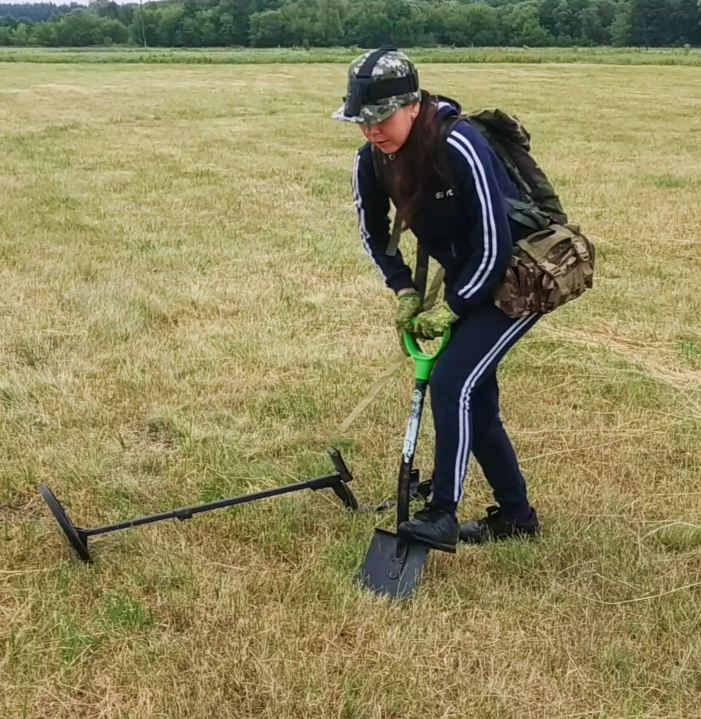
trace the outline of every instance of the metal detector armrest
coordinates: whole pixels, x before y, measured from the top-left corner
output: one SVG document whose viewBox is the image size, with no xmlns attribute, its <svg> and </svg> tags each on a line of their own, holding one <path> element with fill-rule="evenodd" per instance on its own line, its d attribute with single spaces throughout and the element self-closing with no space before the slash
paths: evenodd
<svg viewBox="0 0 701 719">
<path fill-rule="evenodd" d="M 310 489 L 314 491 L 331 488 L 343 481 L 339 474 L 334 474 L 308 480 L 305 482 L 306 488 Z"/>
<path fill-rule="evenodd" d="M 330 488 L 342 502 L 345 508 L 354 511 L 358 509 L 359 505 L 357 500 L 353 493 L 347 485 L 353 478 L 344 461 L 338 449 L 332 447 L 328 451 L 329 456 L 337 472 L 336 474 L 325 476 L 306 481 L 306 486 L 313 491 Z"/>
<path fill-rule="evenodd" d="M 343 482 L 347 483 L 353 480 L 353 477 L 350 471 L 347 467 L 343 459 L 339 450 L 331 446 L 327 451 L 332 463 Z"/>
</svg>

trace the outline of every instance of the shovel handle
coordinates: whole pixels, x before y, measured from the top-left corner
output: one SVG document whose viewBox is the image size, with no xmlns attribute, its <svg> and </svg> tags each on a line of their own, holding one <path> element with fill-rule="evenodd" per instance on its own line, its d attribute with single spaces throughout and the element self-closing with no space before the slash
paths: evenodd
<svg viewBox="0 0 701 719">
<path fill-rule="evenodd" d="M 410 333 L 405 331 L 403 334 L 403 339 L 404 345 L 409 355 L 415 362 L 415 377 L 417 380 L 428 381 L 434 364 L 449 343 L 450 337 L 450 331 L 449 329 L 443 334 L 441 343 L 437 350 L 432 354 L 423 353 L 419 347 L 414 336 Z"/>
</svg>

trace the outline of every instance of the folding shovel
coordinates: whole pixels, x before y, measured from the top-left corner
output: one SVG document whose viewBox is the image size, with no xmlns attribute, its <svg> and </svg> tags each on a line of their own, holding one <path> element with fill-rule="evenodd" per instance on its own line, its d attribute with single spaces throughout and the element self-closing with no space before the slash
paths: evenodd
<svg viewBox="0 0 701 719">
<path fill-rule="evenodd" d="M 402 599 L 410 597 L 420 580 L 431 546 L 415 540 L 407 540 L 394 533 L 377 528 L 358 575 L 358 581 L 376 593 Z M 412 398 L 411 412 L 406 432 L 398 480 L 397 505 L 397 527 L 409 518 L 410 491 L 414 456 L 429 378 L 435 362 L 449 341 L 449 333 L 444 334 L 441 345 L 435 354 L 428 355 L 421 352 L 412 335 L 405 332 L 403 338 L 406 349 L 415 362 L 415 385 Z"/>
</svg>

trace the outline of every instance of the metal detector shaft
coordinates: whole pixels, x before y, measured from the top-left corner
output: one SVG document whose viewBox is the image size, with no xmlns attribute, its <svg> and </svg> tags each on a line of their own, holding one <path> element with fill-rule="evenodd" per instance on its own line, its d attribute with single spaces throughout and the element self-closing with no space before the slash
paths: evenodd
<svg viewBox="0 0 701 719">
<path fill-rule="evenodd" d="M 334 492 L 345 508 L 354 511 L 358 509 L 358 503 L 348 484 L 353 478 L 338 450 L 332 447 L 327 451 L 337 473 L 330 475 L 237 497 L 223 499 L 202 505 L 183 508 L 96 528 L 86 529 L 74 525 L 63 507 L 48 486 L 42 484 L 37 488 L 72 548 L 83 561 L 90 562 L 91 557 L 88 545 L 88 537 L 170 519 L 186 520 L 199 513 L 308 489 L 315 491 L 328 488 Z"/>
<path fill-rule="evenodd" d="M 341 481 L 338 473 L 298 483 L 291 484 L 242 496 L 224 499 L 201 505 L 187 507 L 106 526 L 83 530 L 86 536 L 92 536 L 170 519 L 187 520 L 196 514 L 222 508 L 251 502 L 270 497 L 295 492 L 306 489 L 316 490 L 335 487 Z"/>
</svg>

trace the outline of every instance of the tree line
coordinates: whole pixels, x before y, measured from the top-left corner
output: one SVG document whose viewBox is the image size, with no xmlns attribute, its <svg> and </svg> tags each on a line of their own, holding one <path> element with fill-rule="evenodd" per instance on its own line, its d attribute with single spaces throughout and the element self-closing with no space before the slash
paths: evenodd
<svg viewBox="0 0 701 719">
<path fill-rule="evenodd" d="M 117 44 L 130 44 L 155 47 L 375 47 L 391 43 L 402 47 L 423 46 L 597 46 L 601 45 L 663 47 L 701 46 L 701 0 L 168 0 L 120 5 L 110 0 L 93 0 L 87 8 L 79 5 L 31 4 L 0 4 L 0 45 L 74 47 Z"/>
</svg>

